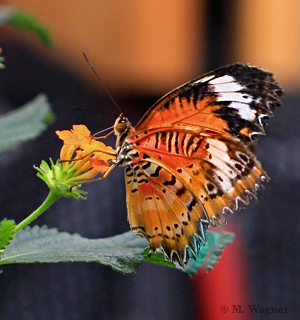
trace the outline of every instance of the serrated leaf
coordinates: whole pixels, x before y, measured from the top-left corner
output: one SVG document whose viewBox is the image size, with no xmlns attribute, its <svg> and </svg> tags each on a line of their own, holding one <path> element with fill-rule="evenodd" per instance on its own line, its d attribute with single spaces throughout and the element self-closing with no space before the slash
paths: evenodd
<svg viewBox="0 0 300 320">
<path fill-rule="evenodd" d="M 219 261 L 224 248 L 234 240 L 235 234 L 230 232 L 214 233 L 216 232 L 207 232 L 207 244 L 201 249 L 201 253 L 199 257 L 195 260 L 190 260 L 187 265 L 186 272 L 191 275 L 197 272 L 205 263 L 207 270 L 211 270 L 215 264 Z"/>
<path fill-rule="evenodd" d="M 0 264 L 25 263 L 33 263 L 38 262 L 42 263 L 71 262 L 97 262 L 109 266 L 115 270 L 125 274 L 130 273 L 135 273 L 137 268 L 144 259 L 142 254 L 148 244 L 146 240 L 138 237 L 131 232 L 127 232 L 117 236 L 101 239 L 88 239 L 76 234 L 71 234 L 64 232 L 60 232 L 56 229 L 50 229 L 46 227 L 41 227 L 36 226 L 32 228 L 27 227 L 14 235 L 14 238 L 6 249 L 2 257 Z"/>
<path fill-rule="evenodd" d="M 48 27 L 31 14 L 28 13 L 22 10 L 10 7 L 1 6 L 0 11 L 0 24 L 9 23 L 21 29 L 29 31 L 42 40 L 44 44 L 50 47 L 53 45 L 53 37 Z"/>
<path fill-rule="evenodd" d="M 202 247 L 199 257 L 195 260 L 192 259 L 188 261 L 186 268 L 184 270 L 177 262 L 176 265 L 165 260 L 163 253 L 151 253 L 150 258 L 148 255 L 150 249 L 146 249 L 144 253 L 143 252 L 145 262 L 148 262 L 179 269 L 191 275 L 197 272 L 198 269 L 201 268 L 204 263 L 206 264 L 208 270 L 212 269 L 212 268 L 218 261 L 223 250 L 228 244 L 232 242 L 234 238 L 234 234 L 227 232 L 217 233 L 207 231 L 206 236 L 207 242 L 205 246 Z"/>
<path fill-rule="evenodd" d="M 14 147 L 19 143 L 36 137 L 46 128 L 47 124 L 45 123 L 45 119 L 47 119 L 52 112 L 46 96 L 40 93 L 35 99 L 21 107 L 5 114 L 0 116 L 0 153 L 8 150 Z"/>
<path fill-rule="evenodd" d="M 9 220 L 5 219 L 0 222 L 0 253 L 2 253 L 7 245 L 8 245 L 13 238 L 13 232 L 15 227 L 15 223 L 13 220 Z"/>
<path fill-rule="evenodd" d="M 206 245 L 202 247 L 200 254 L 200 256 L 198 256 L 196 260 L 190 260 L 187 265 L 186 272 L 191 275 L 197 272 L 198 269 L 201 268 L 207 256 L 209 250 L 213 248 L 219 240 L 220 236 L 218 233 L 212 232 L 207 232 L 206 235 L 206 241 L 207 241 Z"/>
<path fill-rule="evenodd" d="M 27 227 L 16 234 L 10 245 L 7 246 L 0 262 L 0 265 L 16 263 L 37 263 L 78 262 L 97 262 L 109 266 L 115 270 L 124 274 L 136 272 L 136 268 L 144 261 L 179 269 L 186 272 L 190 275 L 194 273 L 202 266 L 203 262 L 207 263 L 207 268 L 210 269 L 216 264 L 219 259 L 224 247 L 233 241 L 234 234 L 225 232 L 220 235 L 212 232 L 207 232 L 207 245 L 202 248 L 201 255 L 196 261 L 192 260 L 189 261 L 185 270 L 178 265 L 173 264 L 165 260 L 162 253 L 152 253 L 150 258 L 148 255 L 149 250 L 147 241 L 138 237 L 131 232 L 127 232 L 118 236 L 102 239 L 88 239 L 76 234 L 71 234 L 64 232 L 58 232 L 58 230 L 35 226 L 34 228 Z"/>
<path fill-rule="evenodd" d="M 233 242 L 235 235 L 234 233 L 228 232 L 223 232 L 220 234 L 220 238 L 219 240 L 216 244 L 211 250 L 211 255 L 208 257 L 207 262 L 207 269 L 210 270 L 212 269 L 214 265 L 218 262 L 220 258 L 224 248 L 229 244 Z"/>
<path fill-rule="evenodd" d="M 147 247 L 143 254 L 144 258 L 144 261 L 157 264 L 164 266 L 175 268 L 176 268 L 176 265 L 166 260 L 163 254 L 158 252 L 159 253 L 156 253 L 152 252 L 150 257 L 148 254 L 150 249 L 148 248 Z"/>
</svg>

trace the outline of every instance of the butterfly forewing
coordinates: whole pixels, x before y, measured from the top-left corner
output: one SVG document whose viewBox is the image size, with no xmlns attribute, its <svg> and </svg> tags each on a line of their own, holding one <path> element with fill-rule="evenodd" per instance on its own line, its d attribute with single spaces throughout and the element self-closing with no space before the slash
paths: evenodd
<svg viewBox="0 0 300 320">
<path fill-rule="evenodd" d="M 260 135 L 264 134 L 265 121 L 272 115 L 276 107 L 281 105 L 280 96 L 284 93 L 277 84 L 270 73 L 258 68 L 240 64 L 234 64 L 218 69 L 203 76 L 195 79 L 180 87 L 172 91 L 161 99 L 151 107 L 141 120 L 136 127 L 137 132 L 141 132 L 147 130 L 157 128 L 160 126 L 187 129 L 192 128 L 192 130 L 200 132 L 205 128 L 217 131 L 226 135 L 231 135 L 236 136 L 243 141 L 255 141 Z"/>
<path fill-rule="evenodd" d="M 127 194 L 128 217 L 132 229 L 135 233 L 148 239 L 152 251 L 161 250 L 170 261 L 177 261 L 184 266 L 190 257 L 196 257 L 205 241 L 205 231 L 208 226 L 221 223 L 225 220 L 223 214 L 236 210 L 247 205 L 251 199 L 256 199 L 256 193 L 264 180 L 268 179 L 259 162 L 245 145 L 250 142 L 254 142 L 263 134 L 266 121 L 273 113 L 275 108 L 281 104 L 279 97 L 283 92 L 273 78 L 272 74 L 261 69 L 241 64 L 235 64 L 214 71 L 196 79 L 174 90 L 159 100 L 144 116 L 135 128 L 131 128 L 126 135 L 119 137 L 117 164 L 127 167 L 125 171 Z"/>
</svg>

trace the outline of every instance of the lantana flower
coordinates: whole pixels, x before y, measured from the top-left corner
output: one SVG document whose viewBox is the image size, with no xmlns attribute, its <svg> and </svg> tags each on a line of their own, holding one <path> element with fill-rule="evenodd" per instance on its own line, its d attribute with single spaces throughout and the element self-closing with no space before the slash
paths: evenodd
<svg viewBox="0 0 300 320">
<path fill-rule="evenodd" d="M 74 125 L 72 130 L 55 131 L 60 139 L 64 142 L 60 152 L 60 161 L 59 159 L 55 165 L 51 159 L 51 168 L 44 160 L 41 165 L 37 170 L 39 171 L 38 176 L 46 182 L 49 188 L 53 190 L 58 188 L 60 193 L 64 196 L 80 199 L 86 192 L 78 189 L 78 185 L 94 178 L 99 173 L 104 173 L 109 169 L 111 161 L 115 159 L 115 151 L 112 147 L 108 146 L 94 138 L 85 125 Z"/>
<path fill-rule="evenodd" d="M 38 217 L 62 196 L 73 197 L 78 200 L 84 198 L 86 192 L 79 189 L 80 184 L 87 182 L 94 178 L 99 173 L 103 173 L 110 169 L 110 164 L 115 158 L 116 151 L 111 147 L 107 146 L 90 135 L 90 131 L 83 125 L 74 125 L 72 130 L 56 131 L 56 133 L 64 143 L 60 153 L 60 159 L 54 164 L 51 158 L 49 166 L 44 160 L 39 167 L 35 167 L 38 171 L 38 175 L 48 186 L 50 191 L 46 199 L 38 208 L 22 221 L 14 228 L 14 233 L 18 232 Z"/>
</svg>

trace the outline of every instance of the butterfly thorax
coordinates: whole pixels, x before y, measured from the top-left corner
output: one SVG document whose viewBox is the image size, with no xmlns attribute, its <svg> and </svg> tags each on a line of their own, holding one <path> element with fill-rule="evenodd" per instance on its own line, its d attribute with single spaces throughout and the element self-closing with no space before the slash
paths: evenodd
<svg viewBox="0 0 300 320">
<path fill-rule="evenodd" d="M 116 120 L 114 126 L 114 132 L 117 137 L 116 144 L 117 156 L 116 163 L 120 166 L 126 166 L 128 162 L 129 159 L 127 155 L 130 150 L 131 150 L 132 146 L 132 144 L 126 142 L 126 139 L 134 134 L 135 130 L 132 126 L 128 119 L 121 114 L 120 115 Z"/>
</svg>

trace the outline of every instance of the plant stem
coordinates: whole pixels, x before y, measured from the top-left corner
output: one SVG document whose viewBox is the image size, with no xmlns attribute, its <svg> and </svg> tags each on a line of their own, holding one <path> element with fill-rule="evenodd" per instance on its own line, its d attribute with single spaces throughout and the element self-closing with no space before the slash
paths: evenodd
<svg viewBox="0 0 300 320">
<path fill-rule="evenodd" d="M 47 197 L 43 203 L 31 214 L 25 219 L 17 225 L 14 229 L 14 234 L 21 230 L 22 229 L 38 217 L 45 211 L 56 201 L 61 197 L 61 194 L 51 189 Z"/>
</svg>

